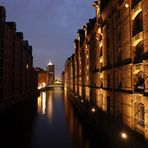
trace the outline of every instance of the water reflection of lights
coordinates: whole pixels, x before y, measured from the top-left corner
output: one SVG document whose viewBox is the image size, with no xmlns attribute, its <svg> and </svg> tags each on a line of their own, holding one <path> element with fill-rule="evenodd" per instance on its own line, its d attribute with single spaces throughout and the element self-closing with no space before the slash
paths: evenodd
<svg viewBox="0 0 148 148">
<path fill-rule="evenodd" d="M 85 100 L 81 99 L 81 103 L 85 102 L 83 101 Z"/>
<path fill-rule="evenodd" d="M 38 85 L 38 89 L 45 88 L 46 87 L 46 83 L 44 82 Z"/>
<path fill-rule="evenodd" d="M 57 94 L 61 94 L 62 89 L 59 87 L 55 87 L 54 90 L 55 93 Z"/>
<path fill-rule="evenodd" d="M 96 112 L 96 110 L 93 106 L 91 109 L 91 112 Z"/>
<path fill-rule="evenodd" d="M 40 96 L 38 98 L 38 103 L 37 101 L 38 107 L 38 112 L 43 114 L 47 114 L 47 116 L 49 120 L 49 122 L 51 122 L 53 117 L 53 90 L 52 90 L 48 92 L 41 92 Z"/>
<path fill-rule="evenodd" d="M 45 114 L 46 110 L 46 92 L 42 92 L 41 94 L 42 102 L 42 114 Z"/>
<path fill-rule="evenodd" d="M 42 103 L 41 99 L 42 101 L 41 96 L 41 94 L 38 98 L 37 102 L 38 112 L 41 112 L 41 107 L 42 109 L 41 105 L 41 101 Z"/>
<path fill-rule="evenodd" d="M 121 132 L 121 138 L 123 139 L 127 139 L 128 137 L 126 133 L 125 132 Z"/>
<path fill-rule="evenodd" d="M 53 93 L 51 92 L 49 92 L 48 103 L 48 118 L 51 123 L 53 116 Z"/>
<path fill-rule="evenodd" d="M 69 131 L 71 135 L 76 142 L 80 147 L 84 147 L 88 148 L 90 147 L 89 145 L 89 141 L 85 140 L 87 141 L 84 141 L 83 137 L 85 137 L 82 124 L 81 123 L 79 119 L 78 117 L 77 119 L 76 113 L 74 111 L 72 106 L 70 105 L 72 105 L 70 101 L 70 99 L 67 93 L 64 90 L 64 108 L 65 112 L 68 125 L 69 129 Z M 76 98 L 77 96 L 77 98 L 80 96 L 75 95 Z M 85 100 L 81 99 L 82 102 Z"/>
</svg>

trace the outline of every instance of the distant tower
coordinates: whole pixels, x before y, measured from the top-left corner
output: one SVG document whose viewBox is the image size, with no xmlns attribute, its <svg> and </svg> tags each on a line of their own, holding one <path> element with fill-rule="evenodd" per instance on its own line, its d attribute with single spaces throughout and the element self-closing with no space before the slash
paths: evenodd
<svg viewBox="0 0 148 148">
<path fill-rule="evenodd" d="M 55 75 L 54 64 L 53 65 L 51 61 L 50 60 L 46 68 L 48 75 L 48 84 L 53 84 L 53 83 L 55 79 Z"/>
</svg>

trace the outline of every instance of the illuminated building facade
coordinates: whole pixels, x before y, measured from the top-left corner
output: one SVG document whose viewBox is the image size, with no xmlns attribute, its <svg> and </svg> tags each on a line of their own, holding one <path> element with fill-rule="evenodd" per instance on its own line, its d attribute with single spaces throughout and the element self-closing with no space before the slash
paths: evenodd
<svg viewBox="0 0 148 148">
<path fill-rule="evenodd" d="M 72 90 L 76 95 L 96 105 L 100 109 L 120 119 L 129 127 L 145 136 L 145 139 L 148 139 L 148 91 L 148 24 L 148 1 L 144 0 L 105 0 L 99 1 L 100 0 L 93 2 L 93 6 L 96 10 L 96 17 L 92 19 L 78 31 L 78 38 L 74 42 L 75 54 L 67 60 L 64 69 L 63 79 L 65 87 Z M 70 87 L 70 79 L 73 78 L 73 87 Z"/>
<path fill-rule="evenodd" d="M 9 100 L 9 101 L 13 99 L 14 98 L 18 98 L 25 95 L 33 93 L 37 91 L 37 75 L 33 67 L 33 63 L 32 48 L 27 41 L 23 39 L 23 33 L 21 32 L 16 32 L 16 24 L 13 22 L 6 22 L 6 11 L 4 7 L 0 6 L 0 102 L 3 102 Z"/>
<path fill-rule="evenodd" d="M 55 80 L 55 67 L 50 61 L 46 67 L 46 70 L 41 69 L 43 68 L 38 67 L 37 66 L 35 70 L 37 71 L 38 75 L 38 89 L 43 88 L 41 87 L 45 87 L 49 85 L 54 84 Z"/>
<path fill-rule="evenodd" d="M 36 67 L 35 70 L 37 71 L 38 75 L 38 89 L 39 89 L 48 85 L 48 76 L 47 72 L 39 67 Z"/>
</svg>

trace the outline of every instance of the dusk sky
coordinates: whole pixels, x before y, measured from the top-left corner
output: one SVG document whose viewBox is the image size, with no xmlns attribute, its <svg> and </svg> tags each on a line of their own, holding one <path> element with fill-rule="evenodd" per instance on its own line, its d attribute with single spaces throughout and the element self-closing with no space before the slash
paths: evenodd
<svg viewBox="0 0 148 148">
<path fill-rule="evenodd" d="M 74 53 L 73 45 L 73 41 L 77 36 L 77 32 L 83 25 L 89 21 L 89 19 L 95 17 L 95 10 L 92 6 L 93 0 L 0 0 L 0 4 L 6 8 L 6 21 L 12 21 L 16 22 L 17 26 L 17 32 L 24 32 L 24 40 L 28 40 L 30 45 L 34 46 L 33 47 L 34 67 L 40 67 L 44 69 L 49 61 L 50 59 L 55 65 L 56 76 L 60 77 L 62 71 L 65 63 L 66 59 Z"/>
</svg>

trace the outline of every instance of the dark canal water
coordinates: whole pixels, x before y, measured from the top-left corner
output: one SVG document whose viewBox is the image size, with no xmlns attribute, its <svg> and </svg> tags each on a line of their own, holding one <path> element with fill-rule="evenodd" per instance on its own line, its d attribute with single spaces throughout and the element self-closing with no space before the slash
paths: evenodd
<svg viewBox="0 0 148 148">
<path fill-rule="evenodd" d="M 56 88 L 46 92 L 42 92 L 38 99 L 35 98 L 21 103 L 14 108 L 1 115 L 0 116 L 0 148 L 61 148 L 59 147 L 66 148 L 97 148 L 112 147 L 139 148 L 147 147 L 144 141 L 138 138 L 134 139 L 129 137 L 133 135 L 130 132 L 126 139 L 122 139 L 118 134 L 116 136 L 113 131 L 122 131 L 121 129 L 115 126 L 114 127 L 105 120 L 99 123 L 100 130 L 98 134 L 96 134 L 86 125 L 84 120 L 80 116 L 67 96 L 61 88 Z M 114 129 L 116 130 L 109 130 Z"/>
</svg>

